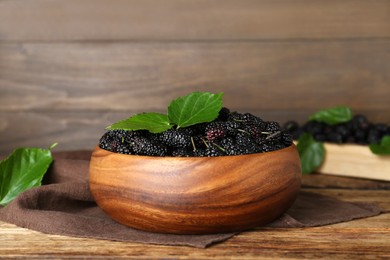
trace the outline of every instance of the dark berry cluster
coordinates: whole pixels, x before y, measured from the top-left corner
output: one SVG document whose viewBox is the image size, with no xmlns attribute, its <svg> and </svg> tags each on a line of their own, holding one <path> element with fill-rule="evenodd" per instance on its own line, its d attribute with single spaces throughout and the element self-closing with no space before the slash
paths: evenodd
<svg viewBox="0 0 390 260">
<path fill-rule="evenodd" d="M 153 134 L 147 131 L 108 130 L 100 139 L 99 146 L 103 149 L 117 153 L 156 156 L 204 157 L 247 154 L 266 152 L 282 149 L 291 145 L 293 139 L 291 134 L 287 131 L 283 131 L 277 122 L 269 121 L 264 121 L 260 118 L 248 113 L 243 114 L 236 112 L 231 112 L 226 108 L 222 108 L 217 119 L 211 122 L 198 124 L 184 128 L 173 128 L 158 134 Z"/>
<path fill-rule="evenodd" d="M 367 118 L 363 115 L 355 115 L 349 122 L 332 125 L 328 125 L 324 123 L 313 121 L 309 121 L 301 126 L 296 121 L 289 121 L 284 124 L 284 128 L 289 130 L 295 140 L 299 139 L 300 135 L 306 132 L 311 134 L 316 141 L 338 143 L 349 143 L 366 144 L 379 143 L 383 136 L 390 135 L 390 126 L 382 123 L 376 123 L 376 124 L 369 122 Z"/>
</svg>

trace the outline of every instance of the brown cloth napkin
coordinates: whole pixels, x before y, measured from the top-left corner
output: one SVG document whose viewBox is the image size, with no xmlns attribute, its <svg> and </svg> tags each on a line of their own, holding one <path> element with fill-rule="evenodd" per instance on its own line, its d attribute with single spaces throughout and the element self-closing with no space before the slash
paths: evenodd
<svg viewBox="0 0 390 260">
<path fill-rule="evenodd" d="M 55 161 L 46 175 L 43 186 L 31 189 L 23 193 L 7 206 L 0 209 L 0 220 L 45 233 L 63 235 L 120 241 L 147 243 L 165 245 L 185 245 L 203 248 L 215 243 L 223 241 L 238 233 L 231 233 L 207 235 L 176 235 L 145 232 L 127 227 L 115 222 L 105 215 L 95 203 L 89 191 L 88 184 L 88 170 L 91 151 L 74 151 L 72 152 L 58 152 L 54 154 Z M 380 214 L 382 210 L 374 204 L 362 203 L 348 203 L 330 197 L 308 192 L 301 192 L 293 206 L 278 219 L 268 225 L 270 227 L 307 227 L 331 224 Z"/>
</svg>

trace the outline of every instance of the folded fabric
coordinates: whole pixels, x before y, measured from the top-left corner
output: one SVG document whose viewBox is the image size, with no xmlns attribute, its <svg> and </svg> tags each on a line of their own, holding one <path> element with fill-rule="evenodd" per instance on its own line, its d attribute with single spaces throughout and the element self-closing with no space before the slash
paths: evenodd
<svg viewBox="0 0 390 260">
<path fill-rule="evenodd" d="M 43 186 L 31 189 L 23 193 L 7 206 L 0 209 L 0 220 L 45 233 L 52 234 L 122 241 L 148 243 L 166 245 L 185 245 L 197 247 L 205 247 L 226 240 L 237 233 L 228 233 L 205 235 L 179 235 L 145 232 L 124 226 L 110 219 L 95 203 L 90 193 L 88 185 L 88 174 L 90 151 L 74 151 L 72 152 L 59 152 L 54 154 L 55 160 L 45 177 Z M 321 226 L 380 214 L 382 210 L 374 204 L 364 203 L 353 203 L 345 202 L 326 196 L 314 193 L 301 192 L 294 204 L 287 212 L 267 226 L 272 227 L 281 227 L 285 228 Z"/>
</svg>

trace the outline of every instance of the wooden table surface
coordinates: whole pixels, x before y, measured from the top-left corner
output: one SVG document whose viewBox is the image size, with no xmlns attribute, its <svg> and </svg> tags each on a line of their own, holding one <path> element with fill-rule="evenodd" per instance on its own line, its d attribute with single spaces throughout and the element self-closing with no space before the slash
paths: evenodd
<svg viewBox="0 0 390 260">
<path fill-rule="evenodd" d="M 147 259 L 258 259 L 304 258 L 315 259 L 321 258 L 332 259 L 356 259 L 369 258 L 390 259 L 390 182 L 384 182 L 319 175 L 312 175 L 303 177 L 303 190 L 311 191 L 335 197 L 347 201 L 354 201 L 375 202 L 389 212 L 373 217 L 320 227 L 308 228 L 258 228 L 252 231 L 242 233 L 224 242 L 212 246 L 206 249 L 202 249 L 183 246 L 167 246 L 88 239 L 44 234 L 15 226 L 11 224 L 0 222 L 0 258 L 47 259 L 70 258 L 89 258 L 93 259 L 122 258 Z"/>
</svg>

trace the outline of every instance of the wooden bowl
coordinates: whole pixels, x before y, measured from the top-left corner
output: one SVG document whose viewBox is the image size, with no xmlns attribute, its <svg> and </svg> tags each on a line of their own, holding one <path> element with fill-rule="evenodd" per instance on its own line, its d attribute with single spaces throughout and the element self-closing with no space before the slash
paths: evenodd
<svg viewBox="0 0 390 260">
<path fill-rule="evenodd" d="M 301 172 L 300 159 L 294 144 L 287 148 L 273 152 L 245 155 L 213 157 L 157 157 L 117 154 L 96 147 L 92 155 L 90 165 L 90 190 L 99 207 L 115 221 L 140 230 L 164 233 L 187 234 L 204 234 L 241 231 L 263 225 L 275 219 L 288 209 L 295 200 L 300 188 L 301 178 Z"/>
</svg>

